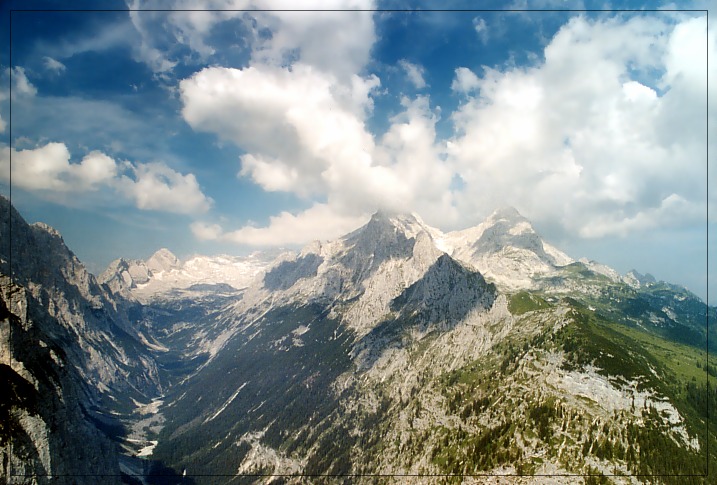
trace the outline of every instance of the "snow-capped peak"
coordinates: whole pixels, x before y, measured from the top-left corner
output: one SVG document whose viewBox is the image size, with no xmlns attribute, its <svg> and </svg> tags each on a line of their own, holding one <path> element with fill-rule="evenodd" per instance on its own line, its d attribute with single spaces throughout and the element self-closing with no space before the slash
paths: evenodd
<svg viewBox="0 0 717 485">
<path fill-rule="evenodd" d="M 497 209 L 487 218 L 485 222 L 492 225 L 500 221 L 506 221 L 515 224 L 522 222 L 527 222 L 526 218 L 520 214 L 518 210 L 511 206 L 507 206 Z"/>
<path fill-rule="evenodd" d="M 242 257 L 224 255 L 216 256 L 194 256 L 184 261 L 179 260 L 170 250 L 162 248 L 145 261 L 119 259 L 112 262 L 99 278 L 100 282 L 107 284 L 112 291 L 118 293 L 130 294 L 141 301 L 146 301 L 159 296 L 167 296 L 177 290 L 187 290 L 197 285 L 206 285 L 224 288 L 228 285 L 236 289 L 246 288 L 257 274 L 266 267 L 272 257 L 258 252 Z"/>
<path fill-rule="evenodd" d="M 155 252 L 146 262 L 148 268 L 154 273 L 165 271 L 169 271 L 180 266 L 180 261 L 172 252 L 165 248 L 162 248 Z"/>
<path fill-rule="evenodd" d="M 408 237 L 414 237 L 419 231 L 424 230 L 425 224 L 421 219 L 414 214 L 393 213 L 385 211 L 377 211 L 371 217 L 368 223 L 347 236 L 357 233 L 369 230 L 374 231 L 380 230 L 399 231 Z"/>
<path fill-rule="evenodd" d="M 404 258 L 410 256 L 418 234 L 424 231 L 415 218 L 409 215 L 392 215 L 379 211 L 374 214 L 367 224 L 343 237 L 342 240 L 345 247 L 350 250 L 347 254 L 348 258 L 357 259 L 357 263 L 364 265 L 372 261 L 376 263 L 393 258 Z"/>
<path fill-rule="evenodd" d="M 445 234 L 445 245 L 450 248 L 453 257 L 476 268 L 487 277 L 500 285 L 511 289 L 532 286 L 534 277 L 552 273 L 556 268 L 573 262 L 572 258 L 545 242 L 535 230 L 529 220 L 524 217 L 513 207 L 504 207 L 495 211 L 483 222 L 477 226 L 463 230 Z"/>
</svg>

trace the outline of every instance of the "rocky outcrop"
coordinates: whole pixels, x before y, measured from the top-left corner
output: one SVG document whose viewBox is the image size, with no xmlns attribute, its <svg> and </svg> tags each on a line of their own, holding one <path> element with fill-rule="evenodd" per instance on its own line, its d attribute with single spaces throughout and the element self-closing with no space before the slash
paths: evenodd
<svg viewBox="0 0 717 485">
<path fill-rule="evenodd" d="M 160 387 L 158 371 L 150 352 L 145 348 L 127 314 L 128 308 L 123 299 L 117 298 L 98 282 L 66 245 L 57 231 L 42 223 L 28 224 L 6 199 L 0 197 L 0 273 L 12 276 L 12 281 L 28 290 L 28 306 L 44 309 L 53 320 L 53 324 L 67 334 L 63 345 L 69 360 L 78 370 L 85 381 L 101 393 L 113 388 L 121 393 L 129 391 L 155 395 Z M 55 329 L 47 329 L 52 334 Z"/>
<path fill-rule="evenodd" d="M 42 309 L 33 304 L 31 296 L 25 288 L 11 284 L 8 277 L 1 276 L 0 284 L 0 386 L 3 390 L 0 396 L 0 451 L 2 466 L 0 473 L 3 483 L 57 483 L 53 477 L 76 484 L 121 483 L 115 445 L 92 424 L 88 408 L 88 389 L 65 349 L 63 342 L 71 341 L 73 336 Z"/>
<path fill-rule="evenodd" d="M 446 234 L 445 243 L 450 249 L 450 253 L 454 258 L 472 266 L 482 273 L 486 278 L 505 289 L 511 290 L 535 287 L 535 277 L 542 277 L 553 274 L 558 268 L 573 262 L 572 258 L 544 241 L 528 220 L 512 207 L 497 210 L 478 226 Z"/>
<path fill-rule="evenodd" d="M 0 359 L 1 398 L 0 405 L 0 443 L 3 477 L 10 483 L 46 483 L 54 476 L 66 476 L 65 483 L 120 483 L 116 445 L 110 439 L 111 410 L 132 409 L 134 401 L 156 396 L 161 389 L 158 367 L 150 351 L 145 345 L 128 314 L 131 304 L 101 286 L 66 245 L 58 231 L 42 223 L 28 224 L 6 199 L 0 197 Z"/>
</svg>

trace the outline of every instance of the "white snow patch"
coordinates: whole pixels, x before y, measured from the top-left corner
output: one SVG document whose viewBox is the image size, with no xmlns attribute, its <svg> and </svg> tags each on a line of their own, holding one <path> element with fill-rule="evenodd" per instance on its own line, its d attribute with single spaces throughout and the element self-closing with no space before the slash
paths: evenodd
<svg viewBox="0 0 717 485">
<path fill-rule="evenodd" d="M 245 382 L 234 392 L 214 415 L 204 421 L 204 423 L 205 423 L 214 419 L 225 410 L 228 405 L 235 399 L 241 390 L 245 387 L 248 382 Z"/>
<path fill-rule="evenodd" d="M 143 404 L 132 399 L 135 404 L 138 408 L 133 412 L 143 415 L 157 414 L 159 410 L 159 407 L 163 404 L 163 400 L 158 398 L 154 398 L 151 402 L 147 404 Z"/>
<path fill-rule="evenodd" d="M 139 336 L 142 343 L 146 346 L 153 350 L 161 352 L 168 352 L 169 350 L 166 346 L 156 343 L 150 342 L 142 332 L 137 332 L 138 336 Z"/>
<path fill-rule="evenodd" d="M 298 337 L 308 332 L 310 329 L 309 327 L 304 325 L 300 325 L 300 326 L 291 332 L 294 336 Z"/>
<path fill-rule="evenodd" d="M 138 452 L 137 456 L 141 457 L 150 456 L 153 452 L 154 448 L 158 445 L 158 441 L 154 440 L 151 440 L 149 445 L 148 445 L 144 447 Z"/>
</svg>

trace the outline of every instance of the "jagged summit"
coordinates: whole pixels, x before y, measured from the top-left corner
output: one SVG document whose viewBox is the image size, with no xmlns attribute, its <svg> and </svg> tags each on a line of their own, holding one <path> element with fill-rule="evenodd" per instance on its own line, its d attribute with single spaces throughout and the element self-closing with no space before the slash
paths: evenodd
<svg viewBox="0 0 717 485">
<path fill-rule="evenodd" d="M 397 230 L 403 233 L 407 237 L 415 237 L 419 232 L 428 230 L 429 228 L 417 214 L 413 213 L 404 213 L 379 210 L 372 215 L 368 223 L 347 236 L 348 237 L 357 232 L 362 232 L 365 228 L 371 231 L 382 230 L 393 231 Z"/>
<path fill-rule="evenodd" d="M 42 222 L 38 222 L 31 224 L 31 226 L 39 229 L 43 231 L 44 231 L 50 235 L 59 239 L 62 240 L 62 237 L 59 231 L 53 227 L 49 225 Z"/>
<path fill-rule="evenodd" d="M 508 206 L 496 210 L 478 226 L 446 234 L 446 245 L 451 248 L 451 256 L 476 268 L 486 277 L 507 288 L 531 287 L 534 276 L 551 274 L 558 267 L 574 262 L 572 258 L 545 242 L 532 225 L 516 208 Z"/>
<path fill-rule="evenodd" d="M 392 216 L 396 215 L 396 214 L 390 211 L 380 209 L 373 213 L 370 220 L 383 221 L 389 221 Z"/>
<path fill-rule="evenodd" d="M 626 275 L 633 277 L 638 280 L 641 284 L 656 283 L 657 281 L 655 277 L 649 273 L 643 274 L 640 273 L 634 269 L 631 269 Z"/>
<path fill-rule="evenodd" d="M 496 252 L 506 247 L 514 247 L 528 250 L 536 254 L 542 259 L 548 258 L 544 250 L 542 238 L 537 233 L 530 222 L 511 207 L 496 211 L 484 222 L 484 229 L 479 239 L 472 243 L 475 253 L 483 253 Z"/>
<path fill-rule="evenodd" d="M 146 262 L 147 267 L 154 273 L 165 271 L 169 271 L 180 266 L 180 261 L 172 252 L 165 248 L 161 248 L 152 255 Z"/>
<path fill-rule="evenodd" d="M 365 238 L 371 238 L 380 235 L 391 238 L 398 234 L 403 238 L 417 241 L 423 238 L 430 240 L 443 252 L 451 252 L 445 248 L 444 239 L 444 233 L 438 229 L 428 225 L 416 212 L 393 212 L 380 210 L 373 214 L 368 223 L 340 239 L 350 243 L 354 242 L 362 233 Z"/>
<path fill-rule="evenodd" d="M 511 206 L 505 206 L 495 210 L 487 219 L 487 221 L 494 221 L 505 220 L 514 222 L 518 222 L 527 221 L 527 220 L 515 207 Z"/>
<path fill-rule="evenodd" d="M 378 262 L 393 258 L 410 258 L 419 233 L 427 233 L 427 228 L 412 215 L 408 214 L 392 214 L 382 211 L 377 211 L 371 218 L 367 224 L 347 235 L 342 238 L 346 246 L 352 250 L 347 256 L 366 260 L 372 259 Z"/>
<path fill-rule="evenodd" d="M 657 283 L 657 281 L 655 277 L 649 273 L 643 274 L 640 273 L 634 269 L 631 269 L 622 279 L 622 280 L 633 287 L 638 288 Z"/>
</svg>

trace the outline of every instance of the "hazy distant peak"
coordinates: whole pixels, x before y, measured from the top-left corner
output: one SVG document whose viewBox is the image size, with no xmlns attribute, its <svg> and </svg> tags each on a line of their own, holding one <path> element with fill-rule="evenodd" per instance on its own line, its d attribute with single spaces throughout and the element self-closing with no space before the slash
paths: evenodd
<svg viewBox="0 0 717 485">
<path fill-rule="evenodd" d="M 110 262 L 108 266 L 105 270 L 100 276 L 100 280 L 102 280 L 102 275 L 112 272 L 120 270 L 120 271 L 126 269 L 129 265 L 129 261 L 124 258 L 119 258 Z"/>
<path fill-rule="evenodd" d="M 512 206 L 505 206 L 495 210 L 488 218 L 487 221 L 495 222 L 499 221 L 504 220 L 511 222 L 519 222 L 527 220 L 517 209 Z"/>
<path fill-rule="evenodd" d="M 394 224 L 398 222 L 417 222 L 417 216 L 412 213 L 404 213 L 385 210 L 377 210 L 371 217 L 369 223 L 373 222 L 376 223 L 392 223 Z"/>
<path fill-rule="evenodd" d="M 638 287 L 643 286 L 649 284 L 653 284 L 657 282 L 655 277 L 649 273 L 643 274 L 640 273 L 634 269 L 631 269 L 626 275 L 626 282 L 633 285 Z"/>
<path fill-rule="evenodd" d="M 180 266 L 180 261 L 172 252 L 165 248 L 162 248 L 155 252 L 146 262 L 148 268 L 153 272 L 167 271 Z"/>
<path fill-rule="evenodd" d="M 381 227 L 388 229 L 397 230 L 402 233 L 408 238 L 415 237 L 422 232 L 436 232 L 436 230 L 426 224 L 418 214 L 405 212 L 395 212 L 380 210 L 373 214 L 370 220 L 364 227 L 359 229 L 359 231 L 369 226 L 376 227 Z"/>
<path fill-rule="evenodd" d="M 175 260 L 178 259 L 169 249 L 165 248 L 161 248 L 155 252 L 148 260 L 155 258 L 166 258 Z"/>
</svg>

